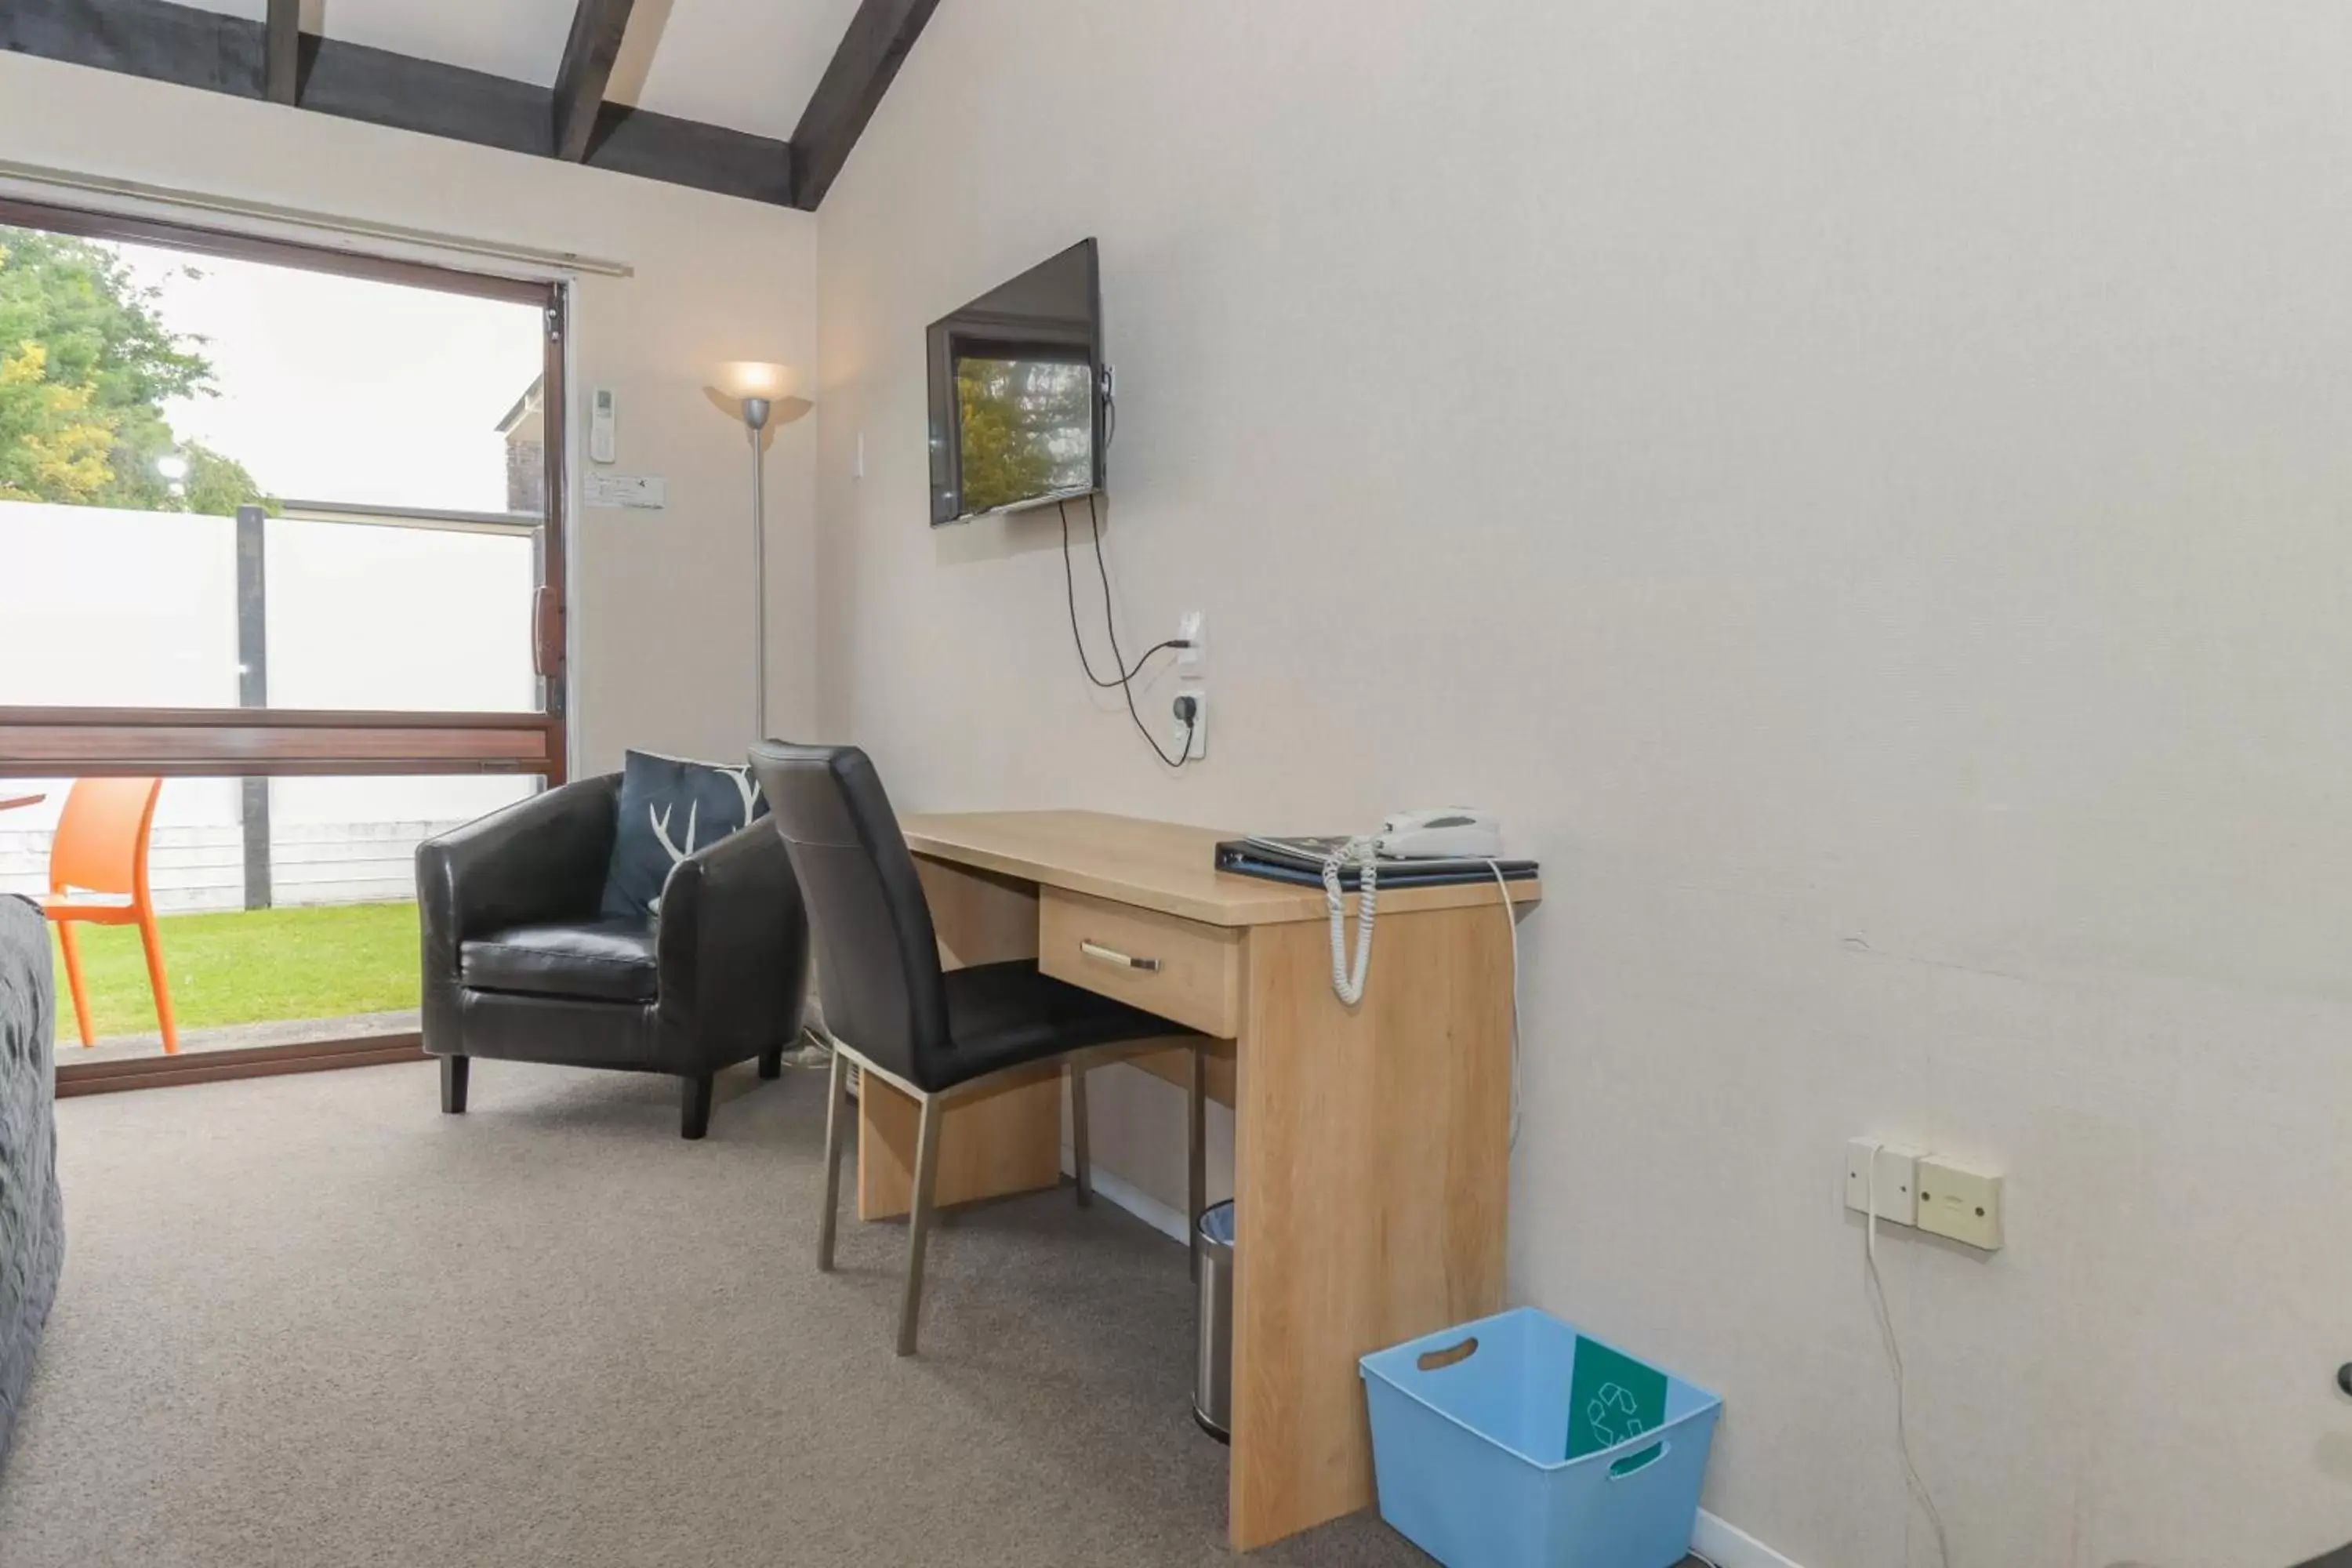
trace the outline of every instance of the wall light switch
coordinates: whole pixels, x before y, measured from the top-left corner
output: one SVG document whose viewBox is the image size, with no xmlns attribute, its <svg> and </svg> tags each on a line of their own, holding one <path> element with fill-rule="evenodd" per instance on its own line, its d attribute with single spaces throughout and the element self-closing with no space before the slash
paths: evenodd
<svg viewBox="0 0 2352 1568">
<path fill-rule="evenodd" d="M 1918 1223 L 1917 1186 L 1921 1150 L 1906 1145 L 1887 1144 L 1876 1149 L 1875 1201 L 1879 1219 L 1908 1226 Z M 1853 1212 L 1867 1214 L 1871 1205 L 1873 1139 L 1854 1139 L 1847 1144 L 1844 1205 Z"/>
<path fill-rule="evenodd" d="M 2001 1176 L 1937 1156 L 1930 1156 L 1918 1163 L 1918 1227 L 1983 1250 L 1999 1250 L 2003 1245 L 2001 1209 L 2002 1184 Z"/>
</svg>

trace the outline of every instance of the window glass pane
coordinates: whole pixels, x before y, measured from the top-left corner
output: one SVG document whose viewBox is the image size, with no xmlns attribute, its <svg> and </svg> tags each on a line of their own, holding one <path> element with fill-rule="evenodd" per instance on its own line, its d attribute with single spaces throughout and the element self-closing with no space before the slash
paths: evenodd
<svg viewBox="0 0 2352 1568">
<path fill-rule="evenodd" d="M 513 712 L 535 710 L 540 701 L 530 647 L 530 614 L 537 573 L 534 541 L 521 536 L 272 518 L 265 524 L 268 706 L 292 708 Z"/>
<path fill-rule="evenodd" d="M 146 862 L 180 1050 L 227 1049 L 415 1030 L 419 980 L 414 856 L 421 840 L 536 793 L 541 780 L 511 776 L 269 779 L 173 778 L 161 784 Z M 75 927 L 96 1045 L 84 1048 L 56 947 L 58 1058 L 63 1064 L 160 1052 L 161 1028 L 135 924 L 81 923 Z M 70 779 L 0 780 L 0 894 L 47 894 L 60 818 L 77 784 Z M 110 910 L 130 904 L 124 893 L 77 892 L 74 902 Z"/>
<path fill-rule="evenodd" d="M 0 705 L 235 707 L 238 704 L 236 525 L 232 519 L 0 500 Z"/>
<path fill-rule="evenodd" d="M 259 616 L 266 636 L 264 706 L 287 708 L 515 712 L 537 710 L 540 693 L 530 645 L 538 547 L 530 536 L 274 517 L 262 522 L 260 564 L 243 613 Z M 0 500 L 0 706 L 235 707 L 240 705 L 238 525 L 235 520 Z"/>
<path fill-rule="evenodd" d="M 244 468 L 263 494 L 278 499 L 475 511 L 540 510 L 536 463 L 544 448 L 531 394 L 544 368 L 545 323 L 538 307 L 241 259 L 203 257 L 147 246 L 95 242 L 114 256 L 146 311 L 205 373 L 194 388 L 161 398 L 158 409 L 181 449 L 202 448 Z M 510 459 L 524 458 L 519 485 L 510 486 Z"/>
<path fill-rule="evenodd" d="M 0 705 L 287 707 L 519 712 L 541 705 L 531 661 L 533 594 L 541 579 L 545 447 L 541 395 L 547 341 L 541 307 L 238 259 L 0 226 Z M 266 684 L 241 678 L 240 651 L 266 634 Z M 258 549 L 240 551 L 238 510 L 268 514 Z"/>
</svg>

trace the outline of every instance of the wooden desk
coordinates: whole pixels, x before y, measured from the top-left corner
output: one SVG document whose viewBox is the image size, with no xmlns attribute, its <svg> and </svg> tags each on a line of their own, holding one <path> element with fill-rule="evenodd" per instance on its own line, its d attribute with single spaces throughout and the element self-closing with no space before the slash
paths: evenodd
<svg viewBox="0 0 2352 1568">
<path fill-rule="evenodd" d="M 1236 1238 L 1229 1539 L 1247 1551 L 1372 1502 L 1369 1430 L 1355 1359 L 1361 1353 L 1500 1309 L 1505 1272 L 1510 1078 L 1511 941 L 1492 883 L 1383 891 L 1365 998 L 1350 1009 L 1334 996 L 1322 890 L 1215 872 L 1213 844 L 1237 835 L 1081 811 L 906 816 L 903 820 L 949 965 L 1036 955 L 1046 972 L 1232 1040 L 1230 1076 L 1212 1073 L 1212 1091 L 1234 1108 Z M 1059 1180 L 1061 1094 L 1055 1070 L 950 1112 L 941 1132 L 940 1205 L 1049 1186 Z M 915 1107 L 886 1086 L 869 1084 L 860 1101 L 859 1215 L 869 1218 L 906 1211 L 912 1163 Z M 1153 973 L 1092 957 L 1079 944 L 1160 960 Z M 1541 896 L 1538 883 L 1511 885 L 1519 904 Z"/>
</svg>

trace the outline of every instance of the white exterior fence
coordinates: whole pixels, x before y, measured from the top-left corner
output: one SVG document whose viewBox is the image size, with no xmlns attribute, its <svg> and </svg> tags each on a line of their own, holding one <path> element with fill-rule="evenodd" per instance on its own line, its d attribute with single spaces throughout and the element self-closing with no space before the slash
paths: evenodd
<svg viewBox="0 0 2352 1568">
<path fill-rule="evenodd" d="M 527 711 L 537 702 L 529 632 L 536 568 L 532 541 L 514 535 L 273 517 L 264 525 L 268 697 L 273 707 L 460 711 Z M 236 520 L 0 501 L 0 706 L 237 707 L 239 700 Z M 268 786 L 272 902 L 291 905 L 412 898 L 414 847 L 425 837 L 530 794 L 535 781 L 509 775 L 273 779 Z M 244 826 L 238 780 L 169 779 L 160 796 L 149 864 L 160 910 L 240 909 L 244 902 Z M 46 891 L 51 834 L 71 780 L 0 778 L 0 798 L 45 792 L 41 805 L 0 813 L 0 893 Z"/>
</svg>

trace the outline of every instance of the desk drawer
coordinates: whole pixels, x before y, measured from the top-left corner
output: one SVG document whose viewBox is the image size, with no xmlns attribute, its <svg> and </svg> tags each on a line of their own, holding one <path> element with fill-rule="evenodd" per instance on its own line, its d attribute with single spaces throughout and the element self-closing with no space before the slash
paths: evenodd
<svg viewBox="0 0 2352 1568">
<path fill-rule="evenodd" d="M 1238 1036 L 1241 1004 L 1242 930 L 1214 926 L 1047 887 L 1041 891 L 1039 966 L 1045 973 L 1222 1038 Z"/>
</svg>

